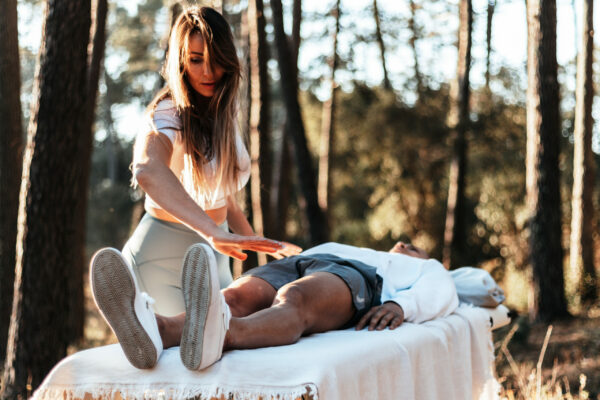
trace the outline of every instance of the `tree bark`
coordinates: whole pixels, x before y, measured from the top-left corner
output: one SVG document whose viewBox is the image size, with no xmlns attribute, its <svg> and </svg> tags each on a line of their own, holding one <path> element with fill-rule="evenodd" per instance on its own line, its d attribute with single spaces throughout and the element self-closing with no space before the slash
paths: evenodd
<svg viewBox="0 0 600 400">
<path fill-rule="evenodd" d="M 335 75 L 338 65 L 338 57 L 337 53 L 338 41 L 338 36 L 340 29 L 340 0 L 337 0 L 333 11 L 335 18 L 335 27 L 333 35 L 333 45 L 332 54 L 330 62 L 331 73 L 330 80 L 330 98 L 323 104 L 323 108 L 320 143 L 318 183 L 318 197 L 319 205 L 326 216 L 330 213 L 328 209 L 330 194 L 330 168 L 331 170 L 330 161 L 334 140 L 335 130 L 335 113 L 337 85 L 335 79 Z"/>
<path fill-rule="evenodd" d="M 424 90 L 423 78 L 420 69 L 419 62 L 418 53 L 416 45 L 419 35 L 416 20 L 416 12 L 417 6 L 414 0 L 410 0 L 409 7 L 410 5 L 410 17 L 408 23 L 409 29 L 411 33 L 411 36 L 409 40 L 409 43 L 413 53 L 414 70 L 415 78 L 417 85 L 417 102 L 418 102 Z"/>
<path fill-rule="evenodd" d="M 529 223 L 530 231 L 530 259 L 533 270 L 533 302 L 530 306 L 531 315 L 535 320 L 549 321 L 568 316 L 564 291 L 563 262 L 563 250 L 561 242 L 561 217 L 558 162 L 560 133 L 559 102 L 559 87 L 557 79 L 556 42 L 556 0 L 527 0 L 528 43 L 527 134 L 527 157 L 526 164 L 527 200 L 530 217 Z"/>
<path fill-rule="evenodd" d="M 280 80 L 286 109 L 290 135 L 294 144 L 294 152 L 298 176 L 298 180 L 306 201 L 306 211 L 310 244 L 322 243 L 328 239 L 328 232 L 325 218 L 318 204 L 315 177 L 312 161 L 308 148 L 298 100 L 297 85 L 297 79 L 295 79 L 295 66 L 291 63 L 292 57 L 288 42 L 283 27 L 283 17 L 281 0 L 272 0 L 271 4 L 280 73 Z"/>
<path fill-rule="evenodd" d="M 282 132 L 282 137 L 275 151 L 274 158 L 275 162 L 272 174 L 270 207 L 272 211 L 271 216 L 271 231 L 272 237 L 279 238 L 286 238 L 286 228 L 289 204 L 293 188 L 292 183 L 292 174 L 293 164 L 291 161 L 291 142 L 287 119 Z M 297 63 L 301 38 L 302 6 L 302 0 L 294 0 L 292 13 L 293 15 L 290 43 L 292 58 L 292 62 L 297 84 L 298 74 Z M 301 190 L 298 194 L 299 204 L 305 204 Z"/>
<path fill-rule="evenodd" d="M 375 22 L 376 28 L 376 39 L 380 49 L 381 59 L 384 78 L 383 79 L 383 87 L 387 90 L 391 90 L 392 88 L 389 78 L 386 64 L 385 51 L 385 46 L 381 30 L 381 26 L 379 12 L 377 4 L 377 0 L 373 0 L 373 14 Z"/>
<path fill-rule="evenodd" d="M 86 267 L 86 220 L 89 186 L 89 180 L 94 134 L 93 127 L 94 123 L 99 79 L 102 68 L 102 61 L 104 56 L 106 37 L 106 20 L 108 9 L 107 0 L 93 0 L 92 15 L 92 23 L 90 33 L 90 43 L 88 47 L 87 78 L 87 91 L 85 99 L 85 109 L 81 116 L 81 131 L 79 135 L 79 148 L 78 152 L 80 171 L 77 186 L 79 200 L 75 210 L 76 233 L 74 245 L 75 257 L 73 264 L 73 272 L 70 280 L 71 288 L 70 304 L 71 314 L 69 331 L 71 336 L 71 341 L 75 342 L 83 337 L 84 317 L 84 304 L 83 281 L 84 271 Z"/>
<path fill-rule="evenodd" d="M 570 252 L 570 265 L 573 276 L 580 277 L 580 293 L 582 302 L 590 304 L 597 300 L 596 286 L 597 282 L 594 263 L 594 242 L 593 237 L 595 222 L 595 211 L 593 205 L 594 173 L 594 162 L 592 148 L 593 122 L 592 109 L 594 93 L 592 74 L 593 70 L 593 0 L 584 0 L 583 7 L 582 46 L 578 57 L 574 141 L 573 191 L 572 196 L 572 210 Z"/>
<path fill-rule="evenodd" d="M 21 173 L 23 137 L 22 116 L 20 97 L 20 66 L 19 61 L 17 5 L 15 0 L 0 1 L 0 156 L 0 187 L 2 191 L 0 198 L 0 362 L 4 361 L 6 354 L 6 347 L 11 310 L 12 306 L 15 268 L 18 202 Z"/>
<path fill-rule="evenodd" d="M 493 15 L 495 10 L 496 0 L 488 0 L 487 14 L 486 35 L 486 62 L 485 81 L 485 85 L 486 89 L 490 89 L 489 85 L 490 81 L 490 70 L 491 48 L 492 29 Z"/>
<path fill-rule="evenodd" d="M 81 114 L 85 112 L 87 60 L 87 48 L 90 30 L 90 1 L 51 0 L 46 3 L 44 27 L 34 94 L 36 101 L 33 108 L 23 166 L 18 225 L 15 288 L 1 398 L 27 397 L 29 388 L 34 390 L 57 361 L 65 356 L 69 337 L 68 327 L 69 314 L 69 281 L 73 272 L 74 244 L 76 231 L 75 210 L 79 200 L 77 186 L 81 167 L 78 163 L 79 137 L 81 130 Z"/>
<path fill-rule="evenodd" d="M 460 0 L 459 5 L 458 58 L 457 77 L 451 88 L 451 107 L 448 117 L 448 126 L 454 141 L 450 170 L 448 198 L 444 237 L 443 263 L 448 268 L 457 261 L 463 253 L 466 235 L 464 200 L 467 147 L 465 135 L 469 125 L 469 104 L 470 92 L 469 81 L 471 57 L 472 29 L 473 20 L 471 0 Z"/>
<path fill-rule="evenodd" d="M 267 63 L 269 57 L 266 38 L 263 0 L 250 0 L 248 6 L 249 43 L 250 51 L 250 96 L 250 145 L 251 167 L 251 198 L 254 230 L 260 235 L 264 235 L 269 226 L 269 202 L 271 165 L 270 156 L 270 102 Z M 259 252 L 258 257 L 259 266 L 266 263 L 266 256 Z"/>
</svg>

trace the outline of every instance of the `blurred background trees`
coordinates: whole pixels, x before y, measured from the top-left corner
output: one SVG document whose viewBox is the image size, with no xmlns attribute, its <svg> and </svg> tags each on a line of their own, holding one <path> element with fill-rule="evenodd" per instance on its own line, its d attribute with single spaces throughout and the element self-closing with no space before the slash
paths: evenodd
<svg viewBox="0 0 600 400">
<path fill-rule="evenodd" d="M 596 174 L 600 144 L 593 120 L 593 50 L 591 18 L 582 19 L 579 68 L 574 60 L 556 63 L 556 5 L 550 2 L 528 1 L 529 12 L 514 17 L 529 21 L 530 50 L 516 67 L 494 53 L 492 31 L 504 9 L 512 4 L 489 1 L 405 0 L 400 8 L 386 1 L 230 0 L 192 3 L 220 6 L 232 26 L 246 71 L 239 123 L 248 142 L 253 168 L 246 209 L 259 233 L 307 246 L 329 240 L 387 250 L 398 240 L 410 241 L 455 266 L 471 264 L 490 270 L 507 292 L 509 305 L 544 321 L 582 312 L 581 302 L 597 307 L 598 221 L 593 214 L 600 198 Z M 89 18 L 94 22 L 88 39 L 86 93 L 78 95 L 87 112 L 64 121 L 78 127 L 79 152 L 67 161 L 90 175 L 78 174 L 79 200 L 72 210 L 76 218 L 75 250 L 85 243 L 85 257 L 75 254 L 60 265 L 69 273 L 69 294 L 80 290 L 86 260 L 100 246 L 122 247 L 141 215 L 143 194 L 129 186 L 132 145 L 146 105 L 164 83 L 159 74 L 166 49 L 169 28 L 184 3 L 167 0 L 107 1 L 105 39 L 102 35 L 102 0 L 97 0 Z M 0 151 L 2 191 L 0 213 L 0 355 L 4 360 L 15 270 L 16 207 L 23 125 L 40 99 L 32 90 L 40 42 L 43 1 L 29 0 L 18 3 L 19 39 L 17 43 L 15 1 L 2 2 L 0 10 L 0 121 L 3 136 Z M 82 321 L 70 313 L 69 343 L 77 344 Z M 62 235 L 57 226 L 44 222 L 45 235 Z M 592 0 L 586 0 L 582 16 L 592 14 Z M 68 308 L 74 311 L 82 295 L 74 295 Z M 55 184 L 57 193 L 66 190 L 66 184 Z M 21 65 L 14 61 L 18 42 Z M 51 132 L 53 140 L 68 132 Z M 96 80 L 98 96 L 94 110 Z M 575 102 L 576 70 L 578 96 Z"/>
</svg>

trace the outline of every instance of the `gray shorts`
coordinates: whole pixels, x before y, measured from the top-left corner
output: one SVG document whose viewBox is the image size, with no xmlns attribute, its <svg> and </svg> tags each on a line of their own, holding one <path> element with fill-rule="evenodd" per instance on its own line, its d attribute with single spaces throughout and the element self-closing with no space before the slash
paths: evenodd
<svg viewBox="0 0 600 400">
<path fill-rule="evenodd" d="M 355 260 L 345 259 L 329 254 L 312 254 L 308 256 L 299 255 L 270 262 L 264 265 L 250 270 L 243 275 L 261 278 L 267 282 L 276 290 L 287 284 L 316 272 L 328 272 L 341 278 L 346 284 L 350 290 L 356 312 L 353 317 L 343 328 L 354 326 L 370 308 L 381 304 L 381 297 L 382 279 L 376 272 L 376 268 Z"/>
<path fill-rule="evenodd" d="M 172 316 L 184 312 L 185 308 L 181 286 L 182 263 L 186 251 L 193 244 L 206 242 L 199 234 L 182 224 L 164 221 L 145 214 L 132 235 L 122 250 L 123 255 L 132 267 L 141 290 L 146 292 L 156 301 L 154 307 L 156 313 L 166 316 Z M 222 288 L 228 286 L 232 279 L 228 257 L 215 251 L 218 269 L 220 284 Z M 226 222 L 220 228 L 227 230 Z"/>
</svg>

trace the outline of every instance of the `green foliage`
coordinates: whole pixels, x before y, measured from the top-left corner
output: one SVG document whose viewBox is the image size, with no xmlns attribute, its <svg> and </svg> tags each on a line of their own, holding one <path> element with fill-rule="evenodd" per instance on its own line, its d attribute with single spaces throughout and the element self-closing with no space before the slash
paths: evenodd
<svg viewBox="0 0 600 400">
<path fill-rule="evenodd" d="M 356 82 L 351 93 L 340 92 L 336 118 L 336 132 L 332 168 L 332 240 L 383 249 L 389 249 L 396 240 L 407 240 L 425 248 L 435 257 L 440 257 L 446 209 L 449 144 L 446 117 L 448 106 L 448 86 L 443 86 L 438 90 L 428 89 L 413 106 L 406 105 L 393 93 Z M 467 251 L 461 264 L 490 263 L 491 269 L 509 264 L 520 267 L 525 264 L 524 225 L 525 175 L 525 110 L 521 103 L 506 103 L 503 98 L 482 91 L 473 93 L 473 101 L 477 106 L 473 124 L 468 137 L 467 210 Z M 304 116 L 313 152 L 317 150 L 321 102 L 305 92 L 302 96 Z M 503 267 L 494 272 L 500 278 Z"/>
</svg>

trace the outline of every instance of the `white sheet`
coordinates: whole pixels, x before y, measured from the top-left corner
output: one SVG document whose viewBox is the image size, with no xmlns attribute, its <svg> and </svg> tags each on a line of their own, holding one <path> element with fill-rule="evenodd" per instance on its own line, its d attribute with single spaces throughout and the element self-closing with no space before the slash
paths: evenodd
<svg viewBox="0 0 600 400">
<path fill-rule="evenodd" d="M 137 370 L 128 363 L 117 344 L 83 351 L 66 358 L 54 368 L 34 395 L 34 399 L 84 398 L 85 392 L 105 398 L 119 391 L 125 396 L 139 398 L 185 398 L 199 395 L 205 398 L 233 395 L 237 399 L 277 398 L 282 400 L 295 399 L 307 393 L 320 400 L 407 399 L 497 399 L 498 384 L 493 376 L 493 348 L 491 340 L 489 311 L 479 308 L 462 305 L 452 315 L 421 324 L 406 323 L 394 331 L 337 331 L 305 337 L 293 345 L 252 350 L 227 351 L 221 361 L 201 372 L 193 372 L 186 369 L 180 361 L 178 348 L 171 348 L 163 352 L 154 370 Z"/>
</svg>

